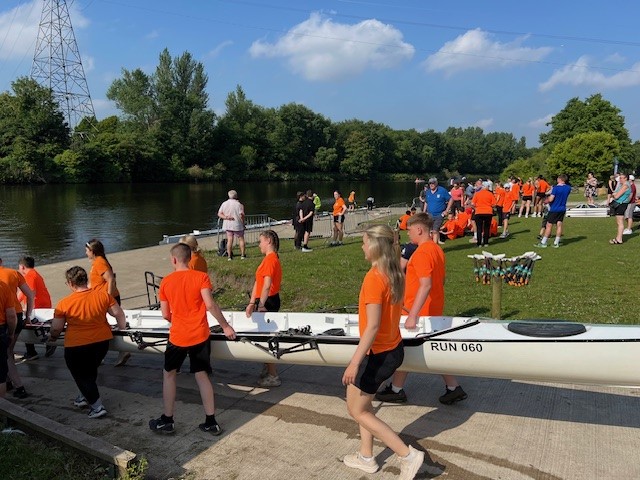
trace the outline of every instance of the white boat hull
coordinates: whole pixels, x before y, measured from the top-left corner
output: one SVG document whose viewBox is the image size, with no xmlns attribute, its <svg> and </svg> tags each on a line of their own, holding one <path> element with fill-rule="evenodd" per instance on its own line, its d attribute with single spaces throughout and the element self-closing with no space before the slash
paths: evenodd
<svg viewBox="0 0 640 480">
<path fill-rule="evenodd" d="M 402 330 L 405 347 L 405 358 L 401 370 L 413 372 L 539 381 L 640 387 L 640 326 L 587 325 L 559 322 L 512 322 L 463 317 L 422 317 L 417 331 Z M 358 340 L 358 314 L 256 313 L 248 320 L 243 312 L 223 312 L 238 334 L 237 341 L 228 341 L 221 333 L 212 333 L 212 359 L 344 367 L 352 359 Z M 126 310 L 129 330 L 116 333 L 110 347 L 114 350 L 156 354 L 164 352 L 169 325 L 158 310 Z M 46 332 L 46 327 L 35 325 L 24 330 L 20 340 L 38 343 Z M 39 309 L 36 313 L 39 322 L 52 318 L 53 310 Z M 342 329 L 344 336 L 322 335 L 329 329 Z M 310 326 L 310 334 L 298 331 Z M 210 326 L 217 323 L 210 317 Z"/>
</svg>

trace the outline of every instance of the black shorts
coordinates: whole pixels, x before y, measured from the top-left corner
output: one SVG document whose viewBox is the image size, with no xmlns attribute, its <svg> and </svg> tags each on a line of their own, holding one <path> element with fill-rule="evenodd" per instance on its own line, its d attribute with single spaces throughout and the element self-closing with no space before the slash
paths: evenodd
<svg viewBox="0 0 640 480">
<path fill-rule="evenodd" d="M 523 196 L 522 199 L 524 201 L 530 201 L 532 200 L 532 196 Z"/>
<path fill-rule="evenodd" d="M 333 222 L 336 223 L 343 224 L 345 220 L 345 215 L 334 215 L 333 218 Z"/>
<path fill-rule="evenodd" d="M 615 209 L 611 208 L 613 215 L 618 216 L 624 216 L 627 208 L 629 204 L 627 203 L 622 203 L 624 204 L 619 204 Z"/>
<path fill-rule="evenodd" d="M 502 218 L 503 220 L 507 219 L 506 220 L 510 219 L 511 213 L 510 211 L 503 211 Z"/>
<path fill-rule="evenodd" d="M 264 306 L 268 312 L 277 312 L 280 310 L 281 300 L 278 292 L 275 294 L 267 297 L 267 299 L 264 304 Z M 259 297 L 253 300 L 256 304 L 259 301 Z"/>
<path fill-rule="evenodd" d="M 549 212 L 549 213 L 547 217 L 547 223 L 550 224 L 554 225 L 558 223 L 559 222 L 563 222 L 564 216 L 565 216 L 565 212 Z"/>
<path fill-rule="evenodd" d="M 188 355 L 190 359 L 190 373 L 196 373 L 201 371 L 205 371 L 212 374 L 212 369 L 210 359 L 211 347 L 210 340 L 206 341 L 196 345 L 188 347 L 180 347 L 168 342 L 166 347 L 164 359 L 164 370 L 168 372 L 179 369 Z"/>
<path fill-rule="evenodd" d="M 313 228 L 313 218 L 310 218 L 305 221 L 302 225 L 301 223 L 303 232 L 310 233 L 312 232 Z"/>
<path fill-rule="evenodd" d="M 540 192 L 536 194 L 536 197 L 541 198 L 539 199 L 544 199 L 546 196 L 546 192 Z"/>
<path fill-rule="evenodd" d="M 355 380 L 354 385 L 364 392 L 371 395 L 375 394 L 384 381 L 391 377 L 395 371 L 399 368 L 403 361 L 404 357 L 404 351 L 403 344 L 401 341 L 398 346 L 394 349 L 376 354 L 370 353 L 364 359 L 360 366 Z"/>
</svg>

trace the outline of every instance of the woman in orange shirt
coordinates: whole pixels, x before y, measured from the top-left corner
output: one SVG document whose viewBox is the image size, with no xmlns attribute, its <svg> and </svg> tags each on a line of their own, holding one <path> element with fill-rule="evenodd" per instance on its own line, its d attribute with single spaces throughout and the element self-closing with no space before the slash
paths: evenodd
<svg viewBox="0 0 640 480">
<path fill-rule="evenodd" d="M 531 205 L 533 198 L 535 190 L 532 178 L 528 178 L 526 182 L 522 185 L 522 202 L 520 208 L 518 217 L 522 217 L 523 210 L 525 214 L 525 218 L 528 218 L 531 209 Z"/>
<path fill-rule="evenodd" d="M 396 453 L 400 461 L 401 478 L 412 479 L 424 461 L 424 453 L 406 445 L 390 427 L 375 415 L 371 402 L 379 387 L 401 365 L 404 358 L 403 344 L 399 326 L 404 292 L 404 275 L 400 266 L 400 249 L 393 230 L 386 225 L 376 225 L 367 229 L 363 236 L 363 250 L 365 258 L 372 266 L 365 276 L 359 295 L 359 321 L 360 339 L 355 352 L 343 375 L 342 383 L 347 387 L 347 410 L 359 426 L 361 441 L 357 453 L 344 456 L 345 465 L 370 473 L 376 472 L 380 467 L 373 456 L 373 441 L 375 436 Z"/>
<path fill-rule="evenodd" d="M 82 267 L 76 266 L 66 270 L 66 283 L 72 291 L 70 295 L 62 299 L 56 306 L 49 336 L 50 340 L 56 340 L 66 326 L 64 342 L 64 356 L 66 364 L 80 391 L 80 395 L 73 401 L 76 407 L 90 406 L 89 418 L 100 418 L 108 413 L 102 403 L 96 381 L 98 369 L 108 350 L 110 341 L 113 336 L 105 314 L 109 313 L 116 319 L 118 329 L 123 330 L 127 327 L 124 313 L 113 297 L 100 289 L 89 289 L 88 284 L 88 275 Z"/>
<path fill-rule="evenodd" d="M 472 205 L 475 210 L 476 234 L 476 242 L 478 247 L 484 246 L 488 245 L 490 234 L 490 229 L 491 219 L 493 215 L 493 207 L 495 204 L 495 198 L 493 193 L 488 190 L 488 183 L 478 180 L 476 183 L 476 188 L 480 188 L 474 195 L 472 199 Z"/>
<path fill-rule="evenodd" d="M 329 246 L 335 246 L 342 245 L 342 241 L 344 233 L 345 214 L 347 210 L 347 207 L 343 198 L 342 197 L 340 192 L 336 190 L 334 193 L 335 202 L 333 206 L 333 223 L 334 223 L 332 240 Z"/>
<path fill-rule="evenodd" d="M 206 260 L 203 256 L 195 236 L 189 234 L 182 237 L 179 242 L 185 244 L 189 246 L 191 250 L 191 258 L 188 265 L 190 269 L 208 273 L 208 266 Z"/>
<path fill-rule="evenodd" d="M 252 300 L 246 308 L 246 315 L 249 319 L 253 312 L 279 312 L 281 302 L 279 294 L 282 277 L 282 270 L 278 254 L 279 248 L 279 238 L 276 232 L 272 230 L 266 230 L 260 234 L 259 245 L 261 253 L 265 256 L 257 270 L 251 296 Z M 276 364 L 266 362 L 257 385 L 264 387 L 276 387 L 281 385 L 281 380 L 278 375 Z"/>
</svg>

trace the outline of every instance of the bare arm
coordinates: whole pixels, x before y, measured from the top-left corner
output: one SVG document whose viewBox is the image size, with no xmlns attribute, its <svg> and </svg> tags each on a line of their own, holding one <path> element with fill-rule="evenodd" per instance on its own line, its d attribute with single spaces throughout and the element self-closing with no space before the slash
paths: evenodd
<svg viewBox="0 0 640 480">
<path fill-rule="evenodd" d="M 247 318 L 250 318 L 252 313 L 255 309 L 255 305 L 254 300 L 257 297 L 258 293 L 256 292 L 257 286 L 257 282 L 254 282 L 251 293 L 250 298 L 249 304 L 247 305 L 245 313 L 246 313 Z"/>
<path fill-rule="evenodd" d="M 49 337 L 52 340 L 57 340 L 58 336 L 62 333 L 66 320 L 63 318 L 57 318 L 57 317 L 52 319 Z"/>
<path fill-rule="evenodd" d="M 432 285 L 431 277 L 419 277 L 419 285 L 413 305 L 411 307 L 404 325 L 405 329 L 415 329 L 417 325 L 418 316 L 420 311 L 427 299 Z"/>
<path fill-rule="evenodd" d="M 365 357 L 370 350 L 380 327 L 382 311 L 382 306 L 379 304 L 366 304 L 367 325 L 361 337 L 356 350 L 349 364 L 345 370 L 342 381 L 343 385 L 347 385 L 354 384 L 359 367 Z"/>
<path fill-rule="evenodd" d="M 34 305 L 34 298 L 35 296 L 33 290 L 25 283 L 18 287 L 26 299 L 26 305 L 25 320 L 28 321 L 31 317 L 33 311 Z"/>
<path fill-rule="evenodd" d="M 5 309 L 5 313 L 7 328 L 7 333 L 10 338 L 14 335 L 17 324 L 17 316 L 16 311 L 14 307 L 8 307 Z"/>
<path fill-rule="evenodd" d="M 201 290 L 201 294 L 208 312 L 211 313 L 216 320 L 222 328 L 224 333 L 226 337 L 232 340 L 236 338 L 236 333 L 232 326 L 228 323 L 221 310 L 218 304 L 214 300 L 210 289 L 205 288 Z"/>
<path fill-rule="evenodd" d="M 126 318 L 124 312 L 120 306 L 116 303 L 108 308 L 108 313 L 116 319 L 118 330 L 126 330 Z"/>
<path fill-rule="evenodd" d="M 102 275 L 103 278 L 107 284 L 107 292 L 113 297 L 115 297 L 116 287 L 116 283 L 115 276 L 112 270 L 111 269 L 107 269 Z"/>
<path fill-rule="evenodd" d="M 170 307 L 168 302 L 166 301 L 161 301 L 160 303 L 160 307 L 162 314 L 163 318 L 170 322 L 172 321 L 172 316 Z"/>
</svg>

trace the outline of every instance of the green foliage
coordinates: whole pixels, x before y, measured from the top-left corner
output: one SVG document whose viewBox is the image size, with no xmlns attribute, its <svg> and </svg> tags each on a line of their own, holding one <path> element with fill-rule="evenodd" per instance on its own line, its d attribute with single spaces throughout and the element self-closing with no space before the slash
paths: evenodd
<svg viewBox="0 0 640 480">
<path fill-rule="evenodd" d="M 621 153 L 618 141 L 612 134 L 604 132 L 581 133 L 569 138 L 555 146 L 547 162 L 549 178 L 554 178 L 563 172 L 569 176 L 571 183 L 578 185 L 588 172 L 593 172 L 597 179 L 607 178 L 613 168 L 613 158 Z"/>
<path fill-rule="evenodd" d="M 546 178 L 551 178 L 548 171 L 547 160 L 548 154 L 543 150 L 537 150 L 531 157 L 518 159 L 504 169 L 501 174 L 501 179 L 506 179 L 512 176 L 524 179 L 531 178 L 535 179 L 538 175 L 542 175 Z"/>
</svg>

